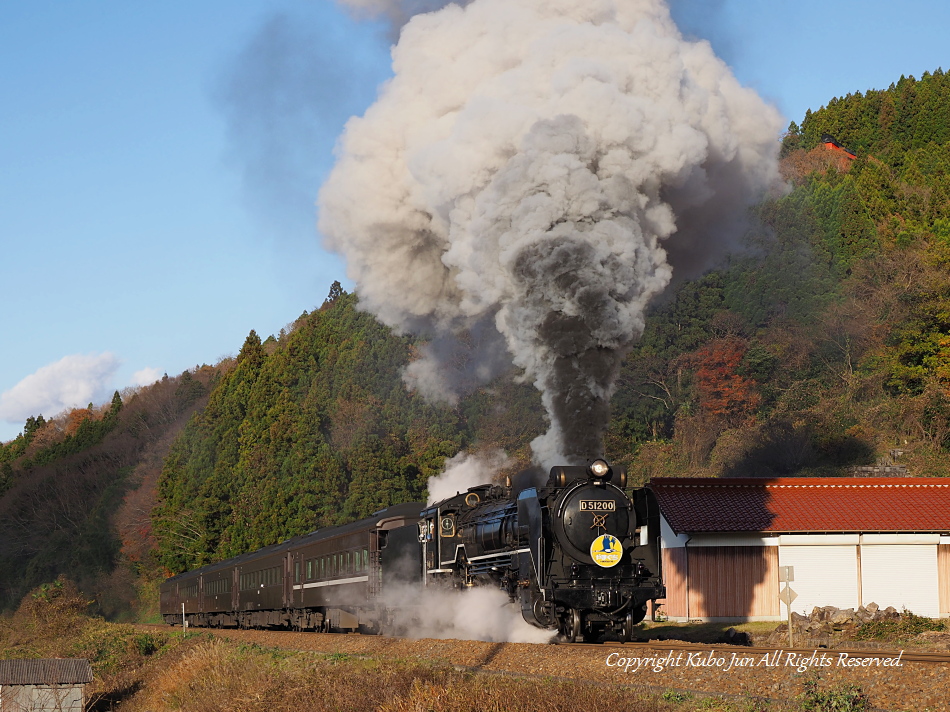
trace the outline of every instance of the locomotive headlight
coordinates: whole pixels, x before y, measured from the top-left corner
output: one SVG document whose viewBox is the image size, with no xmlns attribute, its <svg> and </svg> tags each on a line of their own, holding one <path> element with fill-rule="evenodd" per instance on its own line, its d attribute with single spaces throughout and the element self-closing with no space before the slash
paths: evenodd
<svg viewBox="0 0 950 712">
<path fill-rule="evenodd" d="M 610 468 L 605 461 L 598 459 L 593 462 L 590 467 L 591 473 L 598 478 L 604 478 L 608 473 Z"/>
</svg>

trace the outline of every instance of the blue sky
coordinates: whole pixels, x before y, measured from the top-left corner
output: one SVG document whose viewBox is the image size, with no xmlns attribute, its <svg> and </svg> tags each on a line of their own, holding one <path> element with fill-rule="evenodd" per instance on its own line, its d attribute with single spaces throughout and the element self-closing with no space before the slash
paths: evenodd
<svg viewBox="0 0 950 712">
<path fill-rule="evenodd" d="M 322 303 L 334 279 L 345 281 L 342 261 L 321 250 L 313 204 L 319 185 L 332 163 L 334 143 L 348 115 L 362 113 L 389 72 L 389 33 L 378 23 L 356 22 L 329 0 L 261 0 L 152 3 L 0 0 L 0 304 L 4 338 L 0 356 L 0 441 L 16 436 L 28 414 L 54 415 L 67 407 L 107 401 L 113 391 L 236 353 L 252 328 L 265 337 Z M 765 3 L 748 0 L 674 0 L 673 13 L 687 35 L 707 38 L 740 78 L 796 121 L 834 96 L 869 88 L 884 88 L 901 76 L 950 66 L 946 29 L 950 24 L 950 6 L 930 1 Z"/>
</svg>

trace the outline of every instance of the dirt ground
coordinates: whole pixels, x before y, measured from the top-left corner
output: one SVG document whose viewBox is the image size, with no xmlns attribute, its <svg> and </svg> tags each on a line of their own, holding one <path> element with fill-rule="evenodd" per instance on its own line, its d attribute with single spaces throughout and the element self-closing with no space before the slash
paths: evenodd
<svg viewBox="0 0 950 712">
<path fill-rule="evenodd" d="M 437 661 L 485 672 L 582 680 L 598 683 L 631 685 L 660 692 L 671 689 L 730 696 L 751 696 L 786 701 L 800 695 L 805 679 L 818 674 L 821 686 L 856 684 L 869 696 L 873 707 L 886 710 L 950 711 L 950 664 L 890 659 L 888 665 L 849 658 L 834 650 L 753 652 L 738 646 L 721 645 L 700 653 L 673 649 L 658 641 L 654 648 L 605 646 L 581 647 L 451 640 L 391 638 L 372 636 L 234 630 L 212 632 L 237 640 L 269 647 L 394 659 Z"/>
</svg>

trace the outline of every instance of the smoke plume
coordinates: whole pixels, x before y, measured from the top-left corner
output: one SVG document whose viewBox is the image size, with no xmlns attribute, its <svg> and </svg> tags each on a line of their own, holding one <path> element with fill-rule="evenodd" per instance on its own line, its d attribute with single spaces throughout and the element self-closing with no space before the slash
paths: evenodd
<svg viewBox="0 0 950 712">
<path fill-rule="evenodd" d="M 477 454 L 460 453 L 446 460 L 444 472 L 428 479 L 428 505 L 451 497 L 472 487 L 492 481 L 498 473 L 512 463 L 502 450 L 496 450 L 481 455 Z"/>
<path fill-rule="evenodd" d="M 500 356 L 510 359 L 540 391 L 552 425 L 532 446 L 539 464 L 581 463 L 602 453 L 610 399 L 620 364 L 643 329 L 645 307 L 673 278 L 698 274 L 734 248 L 744 210 L 776 182 L 780 115 L 750 90 L 741 87 L 706 41 L 685 41 L 661 0 L 475 0 L 411 18 L 393 50 L 393 76 L 363 117 L 350 119 L 340 143 L 338 162 L 320 193 L 320 228 L 330 247 L 344 255 L 364 308 L 398 331 L 434 335 L 436 344 L 407 375 L 424 393 L 450 401 L 459 391 L 496 374 Z M 459 380 L 442 353 L 458 362 L 462 352 L 484 368 L 467 368 Z M 479 339 L 480 349 L 465 350 L 472 333 L 494 332 L 501 338 Z M 354 0 L 350 4 L 397 10 L 407 4 Z"/>
<path fill-rule="evenodd" d="M 511 604 L 506 593 L 498 588 L 480 586 L 459 590 L 443 587 L 435 582 L 423 588 L 418 586 L 388 587 L 384 593 L 385 604 L 400 612 L 394 632 L 398 635 L 415 638 L 478 640 L 493 642 L 548 643 L 555 636 L 555 631 L 539 629 L 527 623 L 516 605 Z"/>
</svg>

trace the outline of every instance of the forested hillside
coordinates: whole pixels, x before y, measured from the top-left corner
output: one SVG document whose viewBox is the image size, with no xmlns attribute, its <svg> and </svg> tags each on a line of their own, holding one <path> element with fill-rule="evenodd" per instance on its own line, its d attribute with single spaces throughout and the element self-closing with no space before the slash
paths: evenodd
<svg viewBox="0 0 950 712">
<path fill-rule="evenodd" d="M 887 90 L 847 95 L 806 116 L 800 127 L 793 122 L 783 142 L 783 172 L 792 187 L 788 195 L 759 205 L 749 239 L 752 254 L 681 288 L 672 300 L 655 311 L 637 350 L 628 359 L 623 386 L 615 399 L 612 445 L 619 454 L 624 448 L 643 474 L 772 475 L 845 474 L 847 467 L 897 458 L 913 475 L 946 475 L 945 453 L 950 433 L 950 172 L 950 77 L 939 71 L 919 80 L 904 78 Z M 856 161 L 825 147 L 820 139 L 826 132 L 857 154 Z"/>
<path fill-rule="evenodd" d="M 894 461 L 917 476 L 947 476 L 950 423 L 950 79 L 939 70 L 920 79 L 904 78 L 886 90 L 847 95 L 791 124 L 782 144 L 782 169 L 789 188 L 751 211 L 746 250 L 718 269 L 672 290 L 651 311 L 643 337 L 625 362 L 614 398 L 606 456 L 629 467 L 634 482 L 657 476 L 847 476 L 853 467 Z M 358 308 L 357 298 L 334 285 L 325 304 L 264 341 L 252 331 L 235 359 L 182 375 L 100 410 L 72 415 L 52 429 L 42 418 L 28 421 L 23 435 L 0 451 L 0 565 L 6 605 L 23 588 L 65 572 L 104 591 L 129 571 L 158 576 L 214 561 L 320 527 L 364 516 L 388 504 L 425 498 L 426 481 L 459 451 L 502 448 L 518 467 L 528 464 L 530 440 L 545 430 L 538 393 L 512 373 L 450 407 L 431 405 L 406 390 L 400 374 L 421 344 L 394 334 Z M 823 145 L 824 133 L 856 153 L 854 160 Z"/>
<path fill-rule="evenodd" d="M 160 489 L 162 503 L 154 515 L 164 565 L 173 571 L 241 553 L 319 527 L 356 519 L 391 504 L 424 499 L 427 478 L 440 472 L 445 459 L 468 447 L 499 447 L 525 457 L 527 442 L 541 430 L 539 396 L 529 387 L 508 382 L 502 387 L 474 395 L 457 408 L 431 406 L 405 388 L 400 372 L 411 360 L 413 343 L 395 336 L 368 314 L 356 310 L 356 298 L 335 286 L 323 307 L 298 319 L 288 332 L 262 342 L 253 331 L 243 345 L 235 367 L 213 392 L 207 406 L 176 442 L 166 462 Z"/>
<path fill-rule="evenodd" d="M 10 443 L 0 445 L 0 610 L 15 605 L 26 592 L 63 574 L 78 583 L 86 594 L 96 598 L 101 612 L 114 617 L 128 615 L 136 599 L 139 573 L 146 579 L 155 570 L 150 515 L 157 481 L 167 449 L 188 418 L 204 401 L 219 371 L 206 366 L 134 391 L 115 395 L 110 403 L 100 408 L 80 408 L 48 420 L 41 415 L 28 418 L 23 433 Z"/>
</svg>

